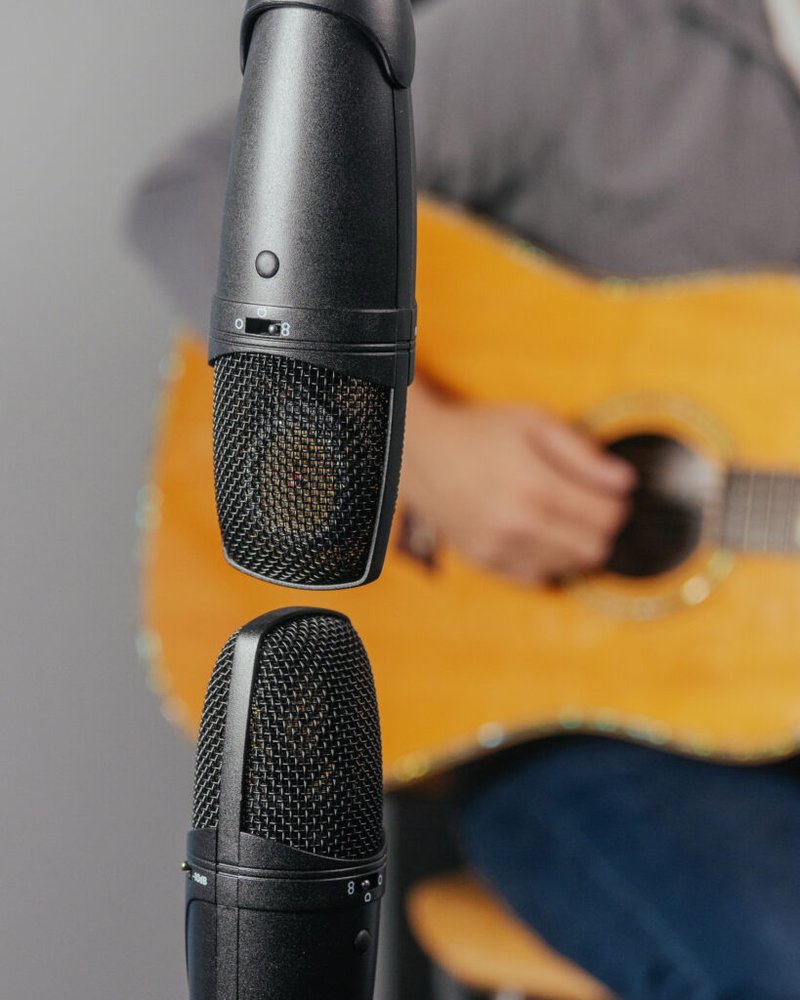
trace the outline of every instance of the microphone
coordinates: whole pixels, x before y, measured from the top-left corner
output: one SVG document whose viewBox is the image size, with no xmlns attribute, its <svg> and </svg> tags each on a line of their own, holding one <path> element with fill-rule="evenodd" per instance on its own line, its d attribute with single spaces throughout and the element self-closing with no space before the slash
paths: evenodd
<svg viewBox="0 0 800 1000">
<path fill-rule="evenodd" d="M 415 52 L 413 20 L 409 0 L 249 0 L 242 27 L 243 83 L 225 205 L 218 285 L 212 313 L 209 359 L 214 369 L 214 468 L 217 511 L 225 556 L 234 567 L 268 582 L 309 589 L 343 588 L 368 583 L 381 572 L 397 494 L 408 385 L 412 379 L 416 318 L 414 294 L 416 241 L 414 148 L 410 90 Z"/>
<path fill-rule="evenodd" d="M 380 903 L 384 890 L 386 855 L 384 838 L 380 731 L 372 672 L 362 643 L 346 616 L 314 608 L 288 608 L 259 617 L 235 633 L 223 647 L 210 678 L 203 710 L 196 756 L 193 816 L 187 854 L 186 945 L 190 1000 L 371 1000 L 374 988 Z"/>
</svg>

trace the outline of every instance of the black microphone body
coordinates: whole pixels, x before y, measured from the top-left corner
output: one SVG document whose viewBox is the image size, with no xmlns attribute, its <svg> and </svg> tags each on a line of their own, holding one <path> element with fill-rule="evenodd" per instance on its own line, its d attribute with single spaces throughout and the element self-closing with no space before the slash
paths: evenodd
<svg viewBox="0 0 800 1000">
<path fill-rule="evenodd" d="M 416 317 L 414 296 L 416 225 L 413 131 L 410 90 L 414 59 L 413 22 L 409 0 L 249 0 L 241 33 L 244 77 L 225 208 L 218 286 L 213 308 L 209 358 L 215 369 L 214 438 L 217 508 L 226 557 L 235 567 L 270 582 L 313 589 L 354 586 L 377 578 L 384 558 L 400 472 L 407 387 L 412 379 Z"/>
<path fill-rule="evenodd" d="M 372 1000 L 376 964 L 380 900 L 384 891 L 385 872 L 379 730 L 370 667 L 360 641 L 346 617 L 316 609 L 291 608 L 263 616 L 241 629 L 226 645 L 217 662 L 206 697 L 197 755 L 193 829 L 188 835 L 186 935 L 189 1000 Z"/>
</svg>

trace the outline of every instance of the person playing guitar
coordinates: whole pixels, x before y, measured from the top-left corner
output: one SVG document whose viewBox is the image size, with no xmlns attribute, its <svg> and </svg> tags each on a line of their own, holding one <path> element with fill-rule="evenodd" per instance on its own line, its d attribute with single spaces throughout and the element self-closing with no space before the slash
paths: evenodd
<svg viewBox="0 0 800 1000">
<path fill-rule="evenodd" d="M 429 193 L 462 206 L 589 274 L 649 280 L 713 271 L 797 270 L 800 258 L 800 2 L 788 0 L 431 0 L 418 8 L 418 68 L 414 88 L 420 185 Z M 793 756 L 743 766 L 676 752 L 667 739 L 622 740 L 611 723 L 606 734 L 572 733 L 535 740 L 469 787 L 460 804 L 457 832 L 467 859 L 523 919 L 625 1000 L 789 1000 L 800 996 L 800 770 Z M 641 489 L 642 471 L 629 456 L 613 454 L 539 400 L 467 399 L 449 392 L 425 366 L 424 342 L 436 343 L 437 330 L 421 310 L 421 361 L 409 408 L 402 494 L 404 508 L 435 541 L 427 558 L 441 545 L 490 581 L 534 593 L 574 577 L 589 578 L 607 564 Z M 134 240 L 163 274 L 194 326 L 205 328 L 231 128 L 228 118 L 191 140 L 142 186 L 133 217 Z M 522 345 L 530 363 L 562 332 L 531 317 Z M 481 665 L 489 678 L 499 665 L 500 651 Z M 451 685 L 459 684 L 457 663 L 450 663 Z M 501 341 L 503 327 L 484 334 Z M 768 343 L 769 328 L 752 332 Z M 458 342 L 450 362 L 458 368 Z"/>
</svg>

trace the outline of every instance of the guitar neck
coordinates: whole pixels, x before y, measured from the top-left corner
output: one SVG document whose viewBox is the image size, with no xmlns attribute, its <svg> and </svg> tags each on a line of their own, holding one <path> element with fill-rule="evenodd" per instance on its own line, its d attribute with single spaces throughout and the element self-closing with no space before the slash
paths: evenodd
<svg viewBox="0 0 800 1000">
<path fill-rule="evenodd" d="M 734 467 L 729 473 L 726 481 L 720 528 L 720 543 L 730 550 L 793 554 L 800 552 L 800 476 L 783 472 L 760 471 Z"/>
</svg>

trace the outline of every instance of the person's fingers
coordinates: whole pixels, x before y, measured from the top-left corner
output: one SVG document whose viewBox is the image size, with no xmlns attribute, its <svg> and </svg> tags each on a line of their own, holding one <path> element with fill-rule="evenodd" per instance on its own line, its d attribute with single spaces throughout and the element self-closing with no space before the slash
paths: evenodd
<svg viewBox="0 0 800 1000">
<path fill-rule="evenodd" d="M 542 546 L 536 551 L 527 551 L 520 547 L 497 558 L 484 563 L 485 568 L 500 573 L 505 577 L 519 583 L 530 585 L 538 585 L 573 574 L 576 570 L 566 555 Z"/>
<path fill-rule="evenodd" d="M 496 533 L 487 547 L 475 546 L 473 553 L 477 562 L 521 582 L 537 583 L 565 577 L 581 571 L 591 571 L 601 567 L 610 553 L 613 537 L 590 527 L 578 525 L 557 517 L 549 518 L 542 515 L 533 521 L 520 514 L 496 526 Z"/>
<path fill-rule="evenodd" d="M 607 539 L 613 538 L 622 526 L 628 514 L 630 506 L 627 496 L 586 489 L 577 485 L 572 481 L 559 475 L 553 477 L 548 493 L 541 501 L 546 514 L 554 515 L 578 531 L 588 529 L 600 534 Z"/>
<path fill-rule="evenodd" d="M 587 487 L 619 495 L 627 493 L 635 484 L 635 472 L 628 462 L 606 452 L 584 434 L 569 425 L 538 411 L 532 411 L 532 426 L 535 430 L 534 441 L 536 447 L 568 476 Z"/>
<path fill-rule="evenodd" d="M 557 570 L 569 572 L 594 570 L 600 568 L 608 558 L 613 545 L 613 535 L 595 529 L 588 525 L 581 525 L 558 518 L 542 519 L 538 527 L 541 543 L 553 554 Z"/>
<path fill-rule="evenodd" d="M 559 424 L 555 418 L 526 407 L 492 408 L 456 408 L 436 417 L 438 449 L 417 449 L 428 461 L 425 495 L 421 506 L 428 510 L 439 534 L 475 564 L 526 584 L 536 584 L 599 568 L 605 562 L 628 509 L 628 492 L 635 478 L 627 464 L 604 454 L 577 431 Z"/>
<path fill-rule="evenodd" d="M 627 496 L 587 487 L 583 483 L 562 474 L 561 470 L 534 454 L 525 473 L 523 487 L 531 505 L 531 516 L 535 517 L 543 513 L 550 518 L 559 518 L 574 525 L 576 530 L 586 528 L 593 529 L 607 537 L 613 537 L 622 525 L 629 509 Z"/>
</svg>

